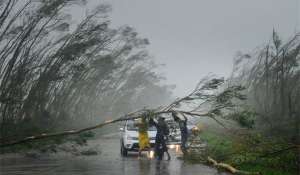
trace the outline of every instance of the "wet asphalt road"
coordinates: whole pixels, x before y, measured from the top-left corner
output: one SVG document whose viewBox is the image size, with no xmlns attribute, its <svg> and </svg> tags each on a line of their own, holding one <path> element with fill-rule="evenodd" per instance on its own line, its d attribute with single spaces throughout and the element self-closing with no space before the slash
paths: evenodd
<svg viewBox="0 0 300 175">
<path fill-rule="evenodd" d="M 121 157 L 120 152 L 119 138 L 116 134 L 115 136 L 104 137 L 98 140 L 91 141 L 91 145 L 96 146 L 102 150 L 100 154 L 93 156 L 82 156 L 62 155 L 56 154 L 49 156 L 34 158 L 25 157 L 20 155 L 12 154 L 1 156 L 0 154 L 0 174 L 3 175 L 74 175 L 122 175 L 120 174 L 129 175 L 203 175 L 214 175 L 218 174 L 217 170 L 207 166 L 199 164 L 189 164 L 177 159 L 178 154 L 175 149 L 169 150 L 172 157 L 171 161 L 157 161 L 153 159 L 149 159 L 145 153 L 140 159 L 136 153 L 132 153 L 127 157 Z"/>
</svg>

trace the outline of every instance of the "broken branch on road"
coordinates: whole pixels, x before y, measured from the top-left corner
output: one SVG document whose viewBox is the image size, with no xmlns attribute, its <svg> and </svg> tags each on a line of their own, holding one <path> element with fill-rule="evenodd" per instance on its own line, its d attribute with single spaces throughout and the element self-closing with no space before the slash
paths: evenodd
<svg viewBox="0 0 300 175">
<path fill-rule="evenodd" d="M 217 168 L 220 168 L 225 170 L 228 171 L 233 174 L 244 175 L 260 175 L 260 173 L 258 172 L 251 172 L 239 170 L 228 164 L 220 162 L 219 164 L 216 160 L 215 160 L 210 157 L 207 158 L 207 159 L 209 163 L 210 163 Z"/>
</svg>

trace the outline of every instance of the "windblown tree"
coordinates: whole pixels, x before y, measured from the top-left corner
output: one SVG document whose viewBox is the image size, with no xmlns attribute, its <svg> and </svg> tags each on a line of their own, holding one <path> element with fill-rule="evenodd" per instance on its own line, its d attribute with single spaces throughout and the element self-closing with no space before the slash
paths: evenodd
<svg viewBox="0 0 300 175">
<path fill-rule="evenodd" d="M 300 91 L 299 81 L 300 76 L 299 65 L 300 60 L 299 55 L 300 48 L 298 35 L 285 43 L 280 40 L 276 32 L 273 32 L 272 42 L 252 55 L 248 54 L 242 55 L 236 59 L 236 71 L 232 80 L 238 83 L 242 83 L 249 89 L 249 101 L 251 105 L 259 115 L 258 122 L 259 127 L 266 129 L 272 136 L 282 136 L 290 141 L 294 140 L 299 137 L 299 125 L 300 120 L 299 115 L 300 103 L 299 99 Z M 243 68 L 243 64 L 248 65 Z"/>
<path fill-rule="evenodd" d="M 133 96 L 140 97 L 139 91 L 150 86 L 156 86 L 157 90 L 168 96 L 170 92 L 169 87 L 159 86 L 161 78 L 151 70 L 155 66 L 145 48 L 149 43 L 147 39 L 141 38 L 133 28 L 125 26 L 115 29 L 110 27 L 108 14 L 112 7 L 106 4 L 101 4 L 85 16 L 79 24 L 70 23 L 71 16 L 67 13 L 69 8 L 86 5 L 84 0 L 40 0 L 36 1 L 28 0 L 3 0 L 0 5 L 0 115 L 1 139 L 11 138 L 15 139 L 30 135 L 53 130 L 58 127 L 65 127 L 65 122 L 82 121 L 93 122 L 98 115 L 116 111 L 125 112 L 115 107 L 118 102 L 126 99 L 128 103 L 135 104 Z M 134 75 L 139 76 L 135 84 L 129 84 L 135 81 L 131 80 Z M 131 106 L 125 110 L 130 110 L 136 106 Z M 148 82 L 141 82 L 145 78 Z"/>
<path fill-rule="evenodd" d="M 235 65 L 231 80 L 231 83 L 243 84 L 243 86 L 247 87 L 247 92 L 248 100 L 244 102 L 246 107 L 255 113 L 254 118 L 250 119 L 255 122 L 255 128 L 268 137 L 274 140 L 281 141 L 295 150 L 295 154 L 300 155 L 299 149 L 300 141 L 300 71 L 299 67 L 300 59 L 299 55 L 300 51 L 300 44 L 299 35 L 297 35 L 285 42 L 281 40 L 276 32 L 274 31 L 271 41 L 265 46 L 258 49 L 253 53 L 247 54 L 240 54 L 235 60 Z M 297 166 L 299 167 L 300 157 L 299 157 Z M 246 115 L 244 116 L 250 118 L 252 115 Z M 288 149 L 283 149 L 286 151 L 291 151 Z M 298 153 L 296 149 L 294 149 L 298 147 Z"/>
</svg>

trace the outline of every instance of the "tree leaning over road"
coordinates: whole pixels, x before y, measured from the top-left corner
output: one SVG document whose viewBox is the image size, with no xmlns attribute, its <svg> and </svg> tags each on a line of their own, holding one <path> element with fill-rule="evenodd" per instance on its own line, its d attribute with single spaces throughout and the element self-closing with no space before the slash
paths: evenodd
<svg viewBox="0 0 300 175">
<path fill-rule="evenodd" d="M 110 5 L 101 3 L 91 11 L 79 22 L 73 22 L 69 13 L 70 8 L 86 5 L 84 0 L 5 0 L 0 2 L 0 137 L 1 141 L 7 141 L 11 138 L 19 139 L 33 134 L 47 132 L 55 132 L 66 128 L 70 129 L 75 127 L 92 125 L 98 119 L 94 116 L 110 116 L 133 110 L 138 104 L 142 105 L 147 97 L 139 92 L 149 89 L 157 92 L 158 96 L 152 96 L 159 104 L 171 97 L 170 86 L 159 85 L 162 77 L 152 71 L 157 67 L 145 48 L 149 43 L 147 39 L 139 37 L 136 31 L 128 26 L 122 26 L 118 28 L 111 28 L 108 14 L 111 9 Z M 158 99 L 160 95 L 164 99 Z M 131 103 L 122 103 L 126 101 Z"/>
</svg>

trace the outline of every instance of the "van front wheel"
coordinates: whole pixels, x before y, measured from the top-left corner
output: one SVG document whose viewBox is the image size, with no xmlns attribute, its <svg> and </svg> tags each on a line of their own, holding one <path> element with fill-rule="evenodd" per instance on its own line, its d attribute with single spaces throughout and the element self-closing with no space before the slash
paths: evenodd
<svg viewBox="0 0 300 175">
<path fill-rule="evenodd" d="M 121 155 L 125 157 L 127 156 L 128 152 L 128 151 L 125 147 L 123 143 L 121 143 Z"/>
</svg>

